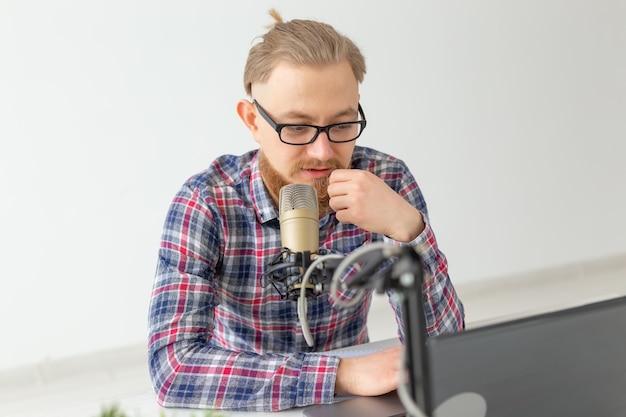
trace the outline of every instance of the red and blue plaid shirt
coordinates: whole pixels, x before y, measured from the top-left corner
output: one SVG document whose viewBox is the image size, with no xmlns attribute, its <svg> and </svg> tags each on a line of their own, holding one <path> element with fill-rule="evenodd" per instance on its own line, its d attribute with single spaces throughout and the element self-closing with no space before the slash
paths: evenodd
<svg viewBox="0 0 626 417">
<path fill-rule="evenodd" d="M 329 350 L 368 342 L 366 321 L 371 299 L 371 292 L 353 307 L 345 308 L 335 305 L 328 293 L 308 302 L 307 316 L 314 343 L 312 348 L 305 342 L 297 313 L 297 302 L 281 298 L 273 287 L 262 282 L 269 261 L 281 251 L 281 243 L 278 213 L 262 181 L 258 166 L 258 150 L 239 156 L 226 155 L 215 160 L 208 169 L 190 178 L 174 197 L 165 220 L 149 312 L 149 369 L 159 404 L 165 407 L 204 408 L 268 411 L 333 401 L 338 358 L 323 352 Z M 428 220 L 426 205 L 418 185 L 405 164 L 398 159 L 371 149 L 357 146 L 353 153 L 351 168 L 371 171 L 422 212 L 427 227 L 413 243 L 422 257 L 429 280 L 423 285 L 424 307 L 428 335 L 459 331 L 464 327 L 464 310 L 448 275 L 446 258 L 439 250 Z M 399 244 L 382 235 L 366 231 L 353 225 L 340 223 L 332 212 L 319 220 L 320 246 L 329 252 L 347 254 L 367 243 L 382 241 Z M 396 314 L 400 339 L 404 337 L 401 307 L 390 300 Z M 348 291 L 341 298 L 355 296 Z"/>
</svg>

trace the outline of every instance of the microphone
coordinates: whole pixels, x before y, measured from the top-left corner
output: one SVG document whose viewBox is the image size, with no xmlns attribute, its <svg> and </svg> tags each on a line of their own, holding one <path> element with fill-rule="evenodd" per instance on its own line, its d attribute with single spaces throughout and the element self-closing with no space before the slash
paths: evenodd
<svg viewBox="0 0 626 417">
<path fill-rule="evenodd" d="M 262 277 L 264 286 L 271 283 L 282 298 L 297 301 L 301 295 L 302 279 L 305 271 L 311 264 L 313 257 L 317 256 L 319 245 L 319 213 L 317 192 L 314 187 L 307 184 L 289 184 L 282 187 L 279 192 L 279 212 L 281 243 L 282 249 L 268 264 L 265 272 Z M 304 290 L 307 298 L 312 298 L 321 291 L 322 286 L 318 284 L 317 278 L 321 275 L 316 272 L 312 282 L 306 284 Z M 324 277 L 330 274 L 325 273 Z"/>
<path fill-rule="evenodd" d="M 279 214 L 282 251 L 268 265 L 265 276 L 269 276 L 269 281 L 281 296 L 281 298 L 297 301 L 298 315 L 301 325 L 303 335 L 307 344 L 312 347 L 314 342 L 307 320 L 307 300 L 312 299 L 326 289 L 329 283 L 334 269 L 343 257 L 337 254 L 326 254 L 324 249 L 319 250 L 319 215 L 318 196 L 315 188 L 307 184 L 288 184 L 281 188 L 279 194 Z"/>
<path fill-rule="evenodd" d="M 307 184 L 289 184 L 281 188 L 279 194 L 279 209 L 280 229 L 282 246 L 296 253 L 307 253 L 312 254 L 317 252 L 319 247 L 319 212 L 317 192 L 315 188 Z"/>
</svg>

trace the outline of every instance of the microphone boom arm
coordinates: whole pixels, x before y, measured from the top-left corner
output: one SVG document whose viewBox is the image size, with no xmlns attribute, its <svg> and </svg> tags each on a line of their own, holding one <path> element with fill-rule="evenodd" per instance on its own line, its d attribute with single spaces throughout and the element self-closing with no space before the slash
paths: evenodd
<svg viewBox="0 0 626 417">
<path fill-rule="evenodd" d="M 423 410 L 432 410 L 430 386 L 430 370 L 426 345 L 426 322 L 423 305 L 422 287 L 425 273 L 422 259 L 412 246 L 399 247 L 383 243 L 366 246 L 356 251 L 346 258 L 335 272 L 331 286 L 335 288 L 339 285 L 340 276 L 349 265 L 359 262 L 366 262 L 362 269 L 350 277 L 342 285 L 342 289 L 357 288 L 373 288 L 379 293 L 392 291 L 401 304 L 405 329 L 405 353 L 402 359 L 402 366 L 408 369 L 408 384 L 401 378 L 397 391 L 399 396 L 409 415 L 413 417 L 425 417 Z M 384 262 L 391 259 L 391 264 L 378 270 Z"/>
</svg>

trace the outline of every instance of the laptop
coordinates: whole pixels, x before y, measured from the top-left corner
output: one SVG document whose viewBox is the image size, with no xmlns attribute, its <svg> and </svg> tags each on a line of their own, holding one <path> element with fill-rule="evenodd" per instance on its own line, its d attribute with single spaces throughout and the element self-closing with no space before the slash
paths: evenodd
<svg viewBox="0 0 626 417">
<path fill-rule="evenodd" d="M 427 339 L 425 351 L 429 368 L 428 388 L 422 392 L 428 393 L 432 410 L 424 410 L 429 417 L 579 417 L 626 417 L 626 297 L 620 297 L 472 329 L 460 333 L 435 336 Z M 330 405 L 317 405 L 303 410 L 304 417 L 396 417 L 408 415 L 396 392 L 378 397 L 354 397 Z"/>
</svg>

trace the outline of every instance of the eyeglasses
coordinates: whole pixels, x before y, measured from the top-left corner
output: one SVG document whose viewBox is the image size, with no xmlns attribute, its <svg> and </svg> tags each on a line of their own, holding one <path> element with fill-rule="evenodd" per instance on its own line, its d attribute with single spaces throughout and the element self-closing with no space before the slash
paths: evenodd
<svg viewBox="0 0 626 417">
<path fill-rule="evenodd" d="M 256 106 L 260 114 L 278 134 L 280 140 L 284 143 L 292 145 L 306 145 L 314 142 L 318 137 L 320 133 L 325 132 L 330 142 L 337 143 L 343 143 L 356 140 L 361 134 L 366 126 L 365 116 L 362 108 L 359 102 L 358 110 L 361 120 L 349 122 L 336 123 L 325 126 L 320 126 L 301 124 L 277 124 L 258 103 L 255 99 L 253 102 Z"/>
</svg>

